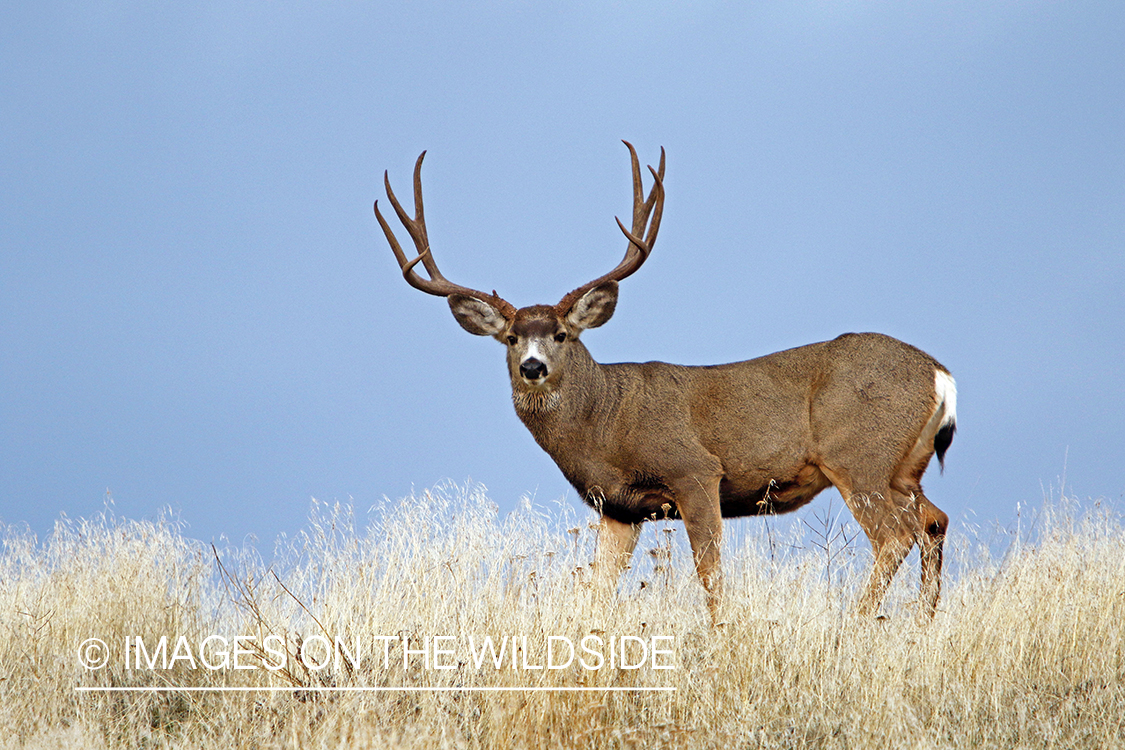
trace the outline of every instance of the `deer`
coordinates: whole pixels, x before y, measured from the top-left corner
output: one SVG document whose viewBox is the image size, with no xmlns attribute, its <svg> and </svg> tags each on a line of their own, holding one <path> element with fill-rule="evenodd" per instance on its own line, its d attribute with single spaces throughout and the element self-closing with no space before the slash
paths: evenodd
<svg viewBox="0 0 1125 750">
<path fill-rule="evenodd" d="M 593 567 L 616 587 L 621 572 L 629 565 L 644 521 L 662 518 L 682 519 L 713 624 L 719 624 L 723 593 L 720 553 L 724 518 L 787 513 L 804 506 L 829 486 L 835 487 L 872 546 L 873 565 L 854 609 L 860 616 L 877 616 L 892 578 L 916 543 L 920 554 L 920 617 L 933 618 L 940 597 L 943 549 L 949 518 L 924 495 L 920 481 L 935 452 L 942 467 L 956 428 L 956 383 L 948 370 L 921 350 L 882 333 L 853 333 L 743 361 L 711 366 L 683 366 L 661 362 L 598 364 L 579 338 L 587 330 L 603 326 L 615 312 L 620 282 L 635 273 L 651 255 L 663 214 L 665 161 L 664 148 L 646 198 L 636 148 L 623 140 L 630 153 L 633 191 L 632 226 L 616 222 L 628 241 L 625 256 L 613 270 L 569 292 L 555 305 L 539 304 L 518 308 L 499 296 L 452 283 L 442 275 L 432 253 L 425 224 L 421 178 L 424 150 L 413 167 L 414 217 L 405 212 L 384 172 L 386 195 L 417 251 L 408 258 L 375 201 L 374 213 L 407 283 L 421 292 L 446 298 L 456 322 L 472 335 L 491 336 L 505 346 L 515 412 L 541 448 L 546 451 L 581 498 L 600 515 Z"/>
</svg>

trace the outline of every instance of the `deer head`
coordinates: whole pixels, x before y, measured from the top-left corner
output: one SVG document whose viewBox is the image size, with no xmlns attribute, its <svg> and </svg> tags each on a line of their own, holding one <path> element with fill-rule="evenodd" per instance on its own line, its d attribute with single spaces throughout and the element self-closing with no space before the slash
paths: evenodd
<svg viewBox="0 0 1125 750">
<path fill-rule="evenodd" d="M 420 174 L 425 152 L 418 157 L 414 171 L 414 219 L 410 218 L 397 199 L 385 174 L 385 186 L 388 198 L 415 245 L 417 254 L 409 260 L 375 202 L 375 213 L 408 283 L 423 292 L 446 297 L 454 317 L 465 330 L 475 335 L 494 337 L 506 346 L 509 372 L 514 392 L 544 395 L 554 392 L 564 379 L 568 362 L 575 353 L 585 361 L 589 356 L 579 339 L 583 331 L 603 325 L 613 314 L 618 296 L 618 282 L 634 273 L 648 258 L 658 233 L 664 202 L 663 178 L 665 169 L 665 156 L 662 148 L 659 169 L 648 168 L 655 180 L 646 199 L 643 189 L 641 169 L 634 146 L 623 141 L 631 154 L 634 202 L 631 231 L 617 218 L 618 225 L 629 241 L 624 258 L 614 269 L 566 294 L 556 305 L 534 305 L 517 309 L 494 291 L 490 294 L 449 282 L 441 273 L 433 257 L 426 232 Z M 421 277 L 415 269 L 420 263 L 430 278 Z"/>
</svg>

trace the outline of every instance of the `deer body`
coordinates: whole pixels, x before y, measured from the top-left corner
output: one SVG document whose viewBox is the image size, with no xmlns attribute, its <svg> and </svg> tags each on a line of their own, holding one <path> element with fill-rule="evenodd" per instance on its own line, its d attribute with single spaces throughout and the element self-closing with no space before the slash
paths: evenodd
<svg viewBox="0 0 1125 750">
<path fill-rule="evenodd" d="M 923 611 L 933 615 L 939 597 L 943 542 L 949 518 L 926 498 L 919 483 L 934 453 L 942 460 L 956 428 L 956 388 L 947 370 L 923 351 L 880 333 L 851 334 L 741 362 L 712 366 L 680 366 L 660 362 L 598 364 L 578 338 L 582 332 L 608 322 L 616 306 L 619 281 L 634 272 L 648 257 L 659 226 L 663 199 L 664 154 L 648 199 L 644 199 L 637 156 L 630 145 L 634 180 L 634 220 L 626 256 L 616 269 L 566 295 L 559 304 L 515 308 L 501 298 L 447 282 L 431 256 L 422 211 L 419 156 L 415 171 L 415 220 L 407 217 L 386 182 L 389 199 L 415 242 L 419 255 L 409 262 L 376 205 L 376 214 L 409 284 L 446 298 L 457 321 L 471 334 L 492 336 L 505 345 L 516 413 L 582 497 L 601 514 L 596 567 L 613 581 L 632 555 L 643 520 L 682 517 L 714 619 L 723 594 L 719 553 L 723 518 L 793 511 L 830 486 L 835 486 L 871 542 L 876 560 L 858 609 L 869 614 L 877 609 L 895 572 L 915 542 L 921 550 Z M 412 269 L 421 262 L 430 278 L 425 280 Z"/>
<path fill-rule="evenodd" d="M 526 387 L 519 378 L 513 382 L 516 411 L 539 445 L 551 456 L 582 498 L 619 522 L 634 524 L 663 515 L 662 505 L 669 504 L 673 517 L 680 515 L 676 496 L 668 489 L 679 473 L 720 472 L 719 503 L 723 518 L 795 511 L 831 484 L 820 465 L 842 478 L 868 451 L 902 460 L 920 439 L 934 440 L 922 431 L 935 409 L 935 375 L 945 370 L 923 352 L 881 334 L 847 334 L 833 341 L 808 345 L 743 362 L 694 368 L 657 362 L 600 365 L 581 347 L 582 366 L 574 367 L 576 356 L 567 363 L 568 378 L 551 405 L 530 404 L 518 394 Z M 924 467 L 888 465 L 882 482 L 889 486 L 894 479 L 908 493 Z M 891 355 L 909 358 L 913 366 L 891 380 L 882 366 Z M 868 419 L 839 429 L 838 414 L 853 414 L 860 406 Z M 877 446 L 874 436 L 897 436 L 897 446 Z M 903 393 L 912 395 L 909 412 L 900 411 Z"/>
</svg>

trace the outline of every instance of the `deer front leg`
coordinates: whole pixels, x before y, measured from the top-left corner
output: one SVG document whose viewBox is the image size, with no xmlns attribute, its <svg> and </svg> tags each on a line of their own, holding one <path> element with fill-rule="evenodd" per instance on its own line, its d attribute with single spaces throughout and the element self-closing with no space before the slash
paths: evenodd
<svg viewBox="0 0 1125 750">
<path fill-rule="evenodd" d="M 627 565 L 633 553 L 640 534 L 641 525 L 623 523 L 603 514 L 600 520 L 594 566 L 598 573 L 598 577 L 606 581 L 615 584 L 621 572 Z"/>
<path fill-rule="evenodd" d="M 722 521 L 718 490 L 720 480 L 719 476 L 702 477 L 690 476 L 672 483 L 672 489 L 675 494 L 677 509 L 684 522 L 698 575 L 707 595 L 708 608 L 713 624 L 719 623 L 719 611 L 723 598 L 723 587 L 720 557 L 720 549 L 722 534 Z"/>
<path fill-rule="evenodd" d="M 592 576 L 593 592 L 597 600 L 604 604 L 612 602 L 617 590 L 618 581 L 621 571 L 627 566 L 636 545 L 640 532 L 640 524 L 626 524 L 602 514 L 600 521 L 595 557 L 592 567 Z"/>
</svg>

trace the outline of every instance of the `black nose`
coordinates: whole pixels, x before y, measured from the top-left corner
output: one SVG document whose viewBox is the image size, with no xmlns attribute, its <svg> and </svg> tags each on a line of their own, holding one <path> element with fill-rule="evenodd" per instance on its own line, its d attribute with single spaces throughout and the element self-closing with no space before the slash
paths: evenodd
<svg viewBox="0 0 1125 750">
<path fill-rule="evenodd" d="M 520 373 L 525 379 L 532 380 L 537 380 L 547 376 L 547 368 L 545 364 L 539 360 L 534 358 L 529 358 L 520 364 Z"/>
</svg>

